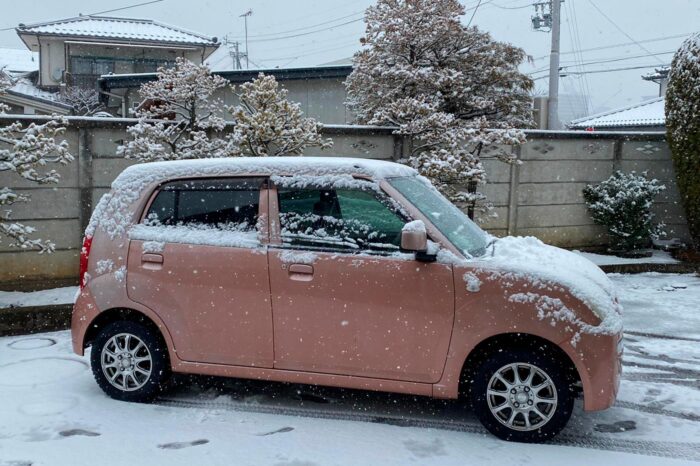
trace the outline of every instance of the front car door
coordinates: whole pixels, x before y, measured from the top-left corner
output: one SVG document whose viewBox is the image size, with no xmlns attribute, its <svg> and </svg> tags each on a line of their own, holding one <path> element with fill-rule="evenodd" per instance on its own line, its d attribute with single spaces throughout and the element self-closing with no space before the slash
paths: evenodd
<svg viewBox="0 0 700 466">
<path fill-rule="evenodd" d="M 266 251 L 267 233 L 266 222 L 258 220 L 265 217 L 268 196 L 261 188 L 266 181 L 262 178 L 219 178 L 180 180 L 162 185 L 153 195 L 140 224 L 134 226 L 130 232 L 127 283 L 128 294 L 130 298 L 149 307 L 161 317 L 172 337 L 178 357 L 186 361 L 272 368 L 273 359 L 272 320 Z"/>
<path fill-rule="evenodd" d="M 452 329 L 454 312 L 454 291 L 451 265 L 417 262 L 412 255 L 399 252 L 401 229 L 408 218 L 400 213 L 401 209 L 372 182 L 357 180 L 350 184 L 296 187 L 292 177 L 289 183 L 277 179 L 278 185 L 270 190 L 270 210 L 273 220 L 278 211 L 278 222 L 272 221 L 269 263 L 275 337 L 275 369 L 281 369 L 431 383 L 439 380 L 443 370 Z"/>
</svg>

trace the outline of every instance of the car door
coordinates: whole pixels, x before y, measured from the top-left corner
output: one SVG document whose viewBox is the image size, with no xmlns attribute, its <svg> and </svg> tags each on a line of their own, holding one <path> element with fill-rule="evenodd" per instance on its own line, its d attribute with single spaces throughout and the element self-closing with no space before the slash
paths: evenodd
<svg viewBox="0 0 700 466">
<path fill-rule="evenodd" d="M 259 219 L 266 214 L 267 194 L 261 197 L 262 178 L 231 178 L 227 179 L 196 179 L 177 181 L 161 186 L 153 196 L 142 222 L 130 231 L 127 283 L 129 297 L 155 311 L 163 320 L 172 337 L 178 357 L 186 361 L 271 368 L 273 358 L 272 321 L 267 259 L 266 255 L 267 229 Z"/>
<path fill-rule="evenodd" d="M 399 252 L 401 229 L 407 219 L 400 214 L 395 204 L 370 183 L 359 183 L 357 188 L 336 189 L 332 186 L 298 188 L 280 186 L 270 191 L 271 215 L 278 211 L 279 222 L 272 222 L 272 243 L 268 252 L 275 338 L 275 369 L 282 369 L 420 382 L 437 382 L 442 374 L 452 329 L 454 313 L 454 296 L 452 270 L 448 264 L 417 262 L 413 256 Z"/>
</svg>

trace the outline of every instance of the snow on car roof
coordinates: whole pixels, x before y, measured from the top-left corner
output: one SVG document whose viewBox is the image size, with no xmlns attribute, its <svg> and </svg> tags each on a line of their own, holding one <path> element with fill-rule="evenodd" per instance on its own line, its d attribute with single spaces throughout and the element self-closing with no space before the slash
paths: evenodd
<svg viewBox="0 0 700 466">
<path fill-rule="evenodd" d="M 362 175 L 377 179 L 400 176 L 410 176 L 417 175 L 417 171 L 404 165 L 388 161 L 367 159 L 338 157 L 237 157 L 233 158 L 203 159 L 156 162 L 133 165 L 124 170 L 115 180 L 112 185 L 112 189 L 120 189 L 133 183 L 146 184 L 179 177 L 237 175 L 243 174 L 324 176 L 329 175 Z"/>
<path fill-rule="evenodd" d="M 226 158 L 169 161 L 146 163 L 131 166 L 124 170 L 112 183 L 112 191 L 104 195 L 94 210 L 85 235 L 91 237 L 98 225 L 113 239 L 125 234 L 132 221 L 133 213 L 131 206 L 148 186 L 172 179 L 190 177 L 231 176 L 242 175 L 288 175 L 303 178 L 300 182 L 307 182 L 311 177 L 331 179 L 346 187 L 349 180 L 345 179 L 351 175 L 364 175 L 376 180 L 391 177 L 417 175 L 417 171 L 404 165 L 387 161 L 355 158 L 331 157 L 238 157 Z"/>
</svg>

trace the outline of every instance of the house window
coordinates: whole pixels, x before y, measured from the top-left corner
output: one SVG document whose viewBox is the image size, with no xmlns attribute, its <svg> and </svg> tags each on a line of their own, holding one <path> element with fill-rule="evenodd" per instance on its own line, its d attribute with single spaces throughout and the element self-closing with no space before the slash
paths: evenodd
<svg viewBox="0 0 700 466">
<path fill-rule="evenodd" d="M 102 75 L 114 72 L 115 66 L 115 61 L 107 58 L 79 57 L 71 57 L 70 79 L 69 84 L 79 87 L 86 88 L 94 88 L 98 78 Z"/>
</svg>

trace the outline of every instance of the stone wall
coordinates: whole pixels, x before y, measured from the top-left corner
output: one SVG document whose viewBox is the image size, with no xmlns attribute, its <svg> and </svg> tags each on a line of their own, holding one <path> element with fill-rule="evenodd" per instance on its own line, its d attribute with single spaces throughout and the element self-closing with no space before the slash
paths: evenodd
<svg viewBox="0 0 700 466">
<path fill-rule="evenodd" d="M 664 182 L 669 189 L 659 198 L 654 208 L 660 220 L 666 222 L 671 235 L 687 239 L 688 234 L 676 186 L 668 147 L 662 133 L 602 133 L 533 131 L 528 134 L 528 144 L 514 149 L 524 163 L 511 166 L 495 160 L 485 160 L 490 182 L 484 189 L 494 204 L 497 217 L 485 219 L 483 226 L 496 235 L 534 235 L 549 243 L 565 247 L 586 248 L 604 245 L 607 240 L 603 229 L 593 224 L 583 203 L 582 190 L 585 184 L 605 180 L 615 169 L 645 171 Z M 125 128 L 134 121 L 127 119 L 90 119 L 69 117 L 69 126 L 65 136 L 76 159 L 69 165 L 58 169 L 62 176 L 61 184 L 37 186 L 7 172 L 0 172 L 0 186 L 10 186 L 20 193 L 30 195 L 31 203 L 13 205 L 12 219 L 37 228 L 36 237 L 51 239 L 56 245 L 56 252 L 50 256 L 10 248 L 6 239 L 0 239 L 0 288 L 11 289 L 22 284 L 68 283 L 77 281 L 79 250 L 83 231 L 89 219 L 92 208 L 116 176 L 132 162 L 116 156 L 116 148 L 126 138 Z M 390 160 L 400 158 L 405 146 L 401 138 L 393 135 L 391 129 L 356 126 L 327 126 L 324 132 L 336 142 L 331 150 L 311 149 L 306 155 L 347 156 Z M 19 117 L 0 117 L 0 124 L 5 124 Z M 22 116 L 21 120 L 28 123 L 42 118 Z"/>
</svg>

